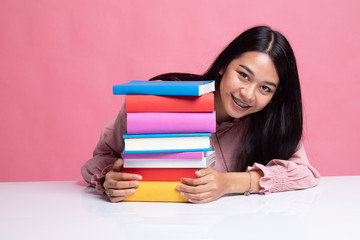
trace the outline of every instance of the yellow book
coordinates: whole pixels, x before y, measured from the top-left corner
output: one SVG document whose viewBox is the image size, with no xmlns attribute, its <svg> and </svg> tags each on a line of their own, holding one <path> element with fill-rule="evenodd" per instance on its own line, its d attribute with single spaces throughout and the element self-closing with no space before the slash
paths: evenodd
<svg viewBox="0 0 360 240">
<path fill-rule="evenodd" d="M 123 201 L 138 201 L 161 202 L 187 202 L 187 198 L 180 195 L 180 192 L 176 188 L 177 185 L 182 184 L 181 182 L 165 181 L 141 181 L 139 187 L 137 187 L 135 193 L 126 197 Z"/>
</svg>

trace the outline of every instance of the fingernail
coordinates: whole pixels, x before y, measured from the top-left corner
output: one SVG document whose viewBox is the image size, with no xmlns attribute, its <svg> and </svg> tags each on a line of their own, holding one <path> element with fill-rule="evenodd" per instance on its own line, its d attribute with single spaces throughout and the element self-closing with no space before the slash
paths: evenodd
<svg viewBox="0 0 360 240">
<path fill-rule="evenodd" d="M 176 187 L 177 190 L 180 190 L 180 188 L 178 184 Z"/>
<path fill-rule="evenodd" d="M 131 194 L 135 193 L 135 189 L 130 189 L 130 194 Z"/>
<path fill-rule="evenodd" d="M 188 199 L 189 202 L 194 202 L 190 199 Z"/>
<path fill-rule="evenodd" d="M 182 192 L 179 194 L 182 196 L 184 196 L 184 193 Z"/>
<path fill-rule="evenodd" d="M 141 184 L 137 181 L 135 181 L 134 184 L 135 186 L 139 186 Z"/>
</svg>

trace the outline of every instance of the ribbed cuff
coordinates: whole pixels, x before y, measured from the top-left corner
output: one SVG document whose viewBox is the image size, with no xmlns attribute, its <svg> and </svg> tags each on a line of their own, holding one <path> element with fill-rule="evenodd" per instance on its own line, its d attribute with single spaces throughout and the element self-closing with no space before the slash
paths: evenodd
<svg viewBox="0 0 360 240">
<path fill-rule="evenodd" d="M 284 191 L 288 189 L 288 179 L 286 170 L 282 166 L 278 166 L 266 167 L 265 166 L 261 164 L 255 163 L 252 167 L 248 167 L 248 171 L 262 171 L 263 173 L 263 177 L 261 177 L 259 182 L 261 189 L 259 192 L 261 194 L 266 194 L 274 192 L 279 192 Z"/>
<path fill-rule="evenodd" d="M 103 184 L 105 180 L 105 175 L 112 170 L 113 165 L 108 165 L 110 166 L 105 167 L 100 174 L 94 174 L 91 179 L 91 183 L 95 185 L 94 186 L 96 190 L 99 194 L 105 194 L 105 190 L 103 186 Z"/>
</svg>

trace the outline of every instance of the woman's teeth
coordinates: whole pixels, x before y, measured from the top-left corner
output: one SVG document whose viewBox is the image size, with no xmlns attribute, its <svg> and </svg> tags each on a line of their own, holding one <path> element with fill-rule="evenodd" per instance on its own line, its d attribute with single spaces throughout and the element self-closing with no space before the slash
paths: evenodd
<svg viewBox="0 0 360 240">
<path fill-rule="evenodd" d="M 249 106 L 248 105 L 244 105 L 238 102 L 234 97 L 233 95 L 232 97 L 233 99 L 236 104 L 243 108 L 248 108 Z"/>
</svg>

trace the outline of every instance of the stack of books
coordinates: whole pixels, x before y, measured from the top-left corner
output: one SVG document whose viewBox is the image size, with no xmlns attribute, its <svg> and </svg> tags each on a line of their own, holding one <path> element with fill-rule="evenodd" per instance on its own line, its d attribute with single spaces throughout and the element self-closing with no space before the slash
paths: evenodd
<svg viewBox="0 0 360 240">
<path fill-rule="evenodd" d="M 211 133 L 216 131 L 216 119 L 214 109 L 214 81 L 146 81 L 134 80 L 127 83 L 113 86 L 113 95 L 125 95 L 125 106 L 127 117 L 127 133 L 123 136 L 125 148 L 122 154 L 124 161 L 123 172 L 138 174 L 144 177 L 136 190 L 135 194 L 127 196 L 123 201 L 150 201 L 183 202 L 188 201 L 176 189 L 177 185 L 181 184 L 180 178 L 196 178 L 195 171 L 200 168 L 206 168 L 215 160 L 215 153 L 211 151 L 210 140 Z"/>
</svg>

